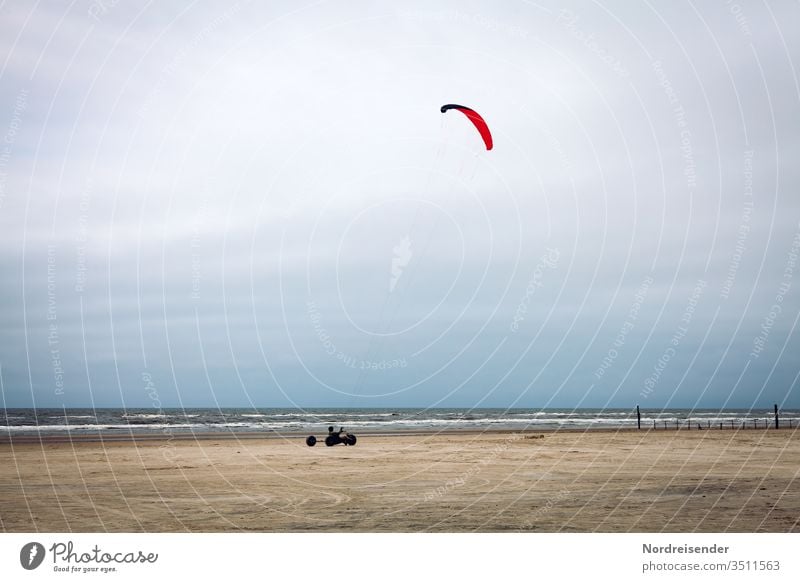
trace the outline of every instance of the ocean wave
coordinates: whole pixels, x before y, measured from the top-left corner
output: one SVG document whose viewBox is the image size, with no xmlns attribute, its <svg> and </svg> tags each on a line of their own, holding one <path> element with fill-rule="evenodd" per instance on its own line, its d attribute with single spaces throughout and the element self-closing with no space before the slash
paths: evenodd
<svg viewBox="0 0 800 582">
<path fill-rule="evenodd" d="M 151 434 L 157 431 L 173 430 L 177 432 L 268 431 L 306 431 L 319 434 L 329 425 L 342 426 L 355 430 L 388 430 L 395 431 L 427 429 L 432 430 L 463 429 L 478 430 L 504 428 L 513 430 L 534 429 L 628 428 L 637 426 L 636 412 L 620 409 L 603 411 L 599 409 L 572 410 L 566 409 L 543 410 L 531 409 L 404 409 L 396 411 L 389 409 L 319 409 L 303 410 L 277 409 L 167 409 L 163 411 L 151 409 L 99 409 L 91 416 L 88 409 L 74 409 L 65 416 L 60 409 L 27 410 L 23 409 L 10 409 L 5 423 L 0 415 L 0 434 L 29 432 L 34 433 L 58 433 L 98 431 L 128 431 Z M 745 424 L 752 427 L 754 423 L 762 427 L 773 419 L 771 411 L 674 409 L 642 411 L 641 427 L 671 428 L 701 425 L 713 427 Z M 780 419 L 797 421 L 800 410 L 781 411 Z"/>
<path fill-rule="evenodd" d="M 158 430 L 174 428 L 202 428 L 208 426 L 204 424 L 170 424 L 148 425 L 137 425 L 134 427 L 128 424 L 84 424 L 82 425 L 29 425 L 7 426 L 0 426 L 0 431 L 5 430 L 12 432 L 16 432 L 29 431 L 33 432 L 50 431 L 56 432 L 73 431 L 119 430 Z"/>
</svg>

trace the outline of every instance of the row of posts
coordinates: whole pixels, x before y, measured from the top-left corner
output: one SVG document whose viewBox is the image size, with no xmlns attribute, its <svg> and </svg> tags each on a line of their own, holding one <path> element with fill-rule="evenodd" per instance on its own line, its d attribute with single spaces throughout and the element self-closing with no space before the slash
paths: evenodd
<svg viewBox="0 0 800 582">
<path fill-rule="evenodd" d="M 780 428 L 778 405 L 774 404 L 774 426 L 776 429 Z M 763 421 L 765 429 L 769 427 L 769 419 L 752 419 L 754 429 L 759 428 L 758 424 Z M 641 430 L 641 414 L 639 404 L 636 408 L 637 418 L 637 427 Z M 737 421 L 730 419 L 730 428 L 737 428 Z M 680 420 L 676 418 L 675 423 L 676 430 L 680 428 Z M 788 427 L 792 429 L 793 419 L 789 417 L 788 422 Z M 743 429 L 747 428 L 747 421 L 742 421 L 741 428 Z M 691 421 L 687 421 L 686 428 L 691 430 L 692 426 Z M 726 422 L 722 421 L 719 424 L 719 429 L 723 429 Z M 668 421 L 663 421 L 664 429 L 668 429 Z M 657 422 L 654 418 L 653 423 L 653 429 L 657 429 Z M 697 429 L 704 428 L 700 422 L 697 422 Z M 711 429 L 711 422 L 708 420 L 706 428 Z"/>
</svg>

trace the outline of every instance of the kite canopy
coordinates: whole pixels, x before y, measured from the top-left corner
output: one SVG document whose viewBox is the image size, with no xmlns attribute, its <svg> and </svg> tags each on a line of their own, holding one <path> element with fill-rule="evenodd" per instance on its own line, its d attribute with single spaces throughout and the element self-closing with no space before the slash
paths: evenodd
<svg viewBox="0 0 800 582">
<path fill-rule="evenodd" d="M 480 134 L 485 144 L 487 150 L 491 150 L 493 146 L 493 140 L 488 126 L 483 118 L 475 111 L 471 108 L 455 104 L 446 104 L 441 107 L 441 112 L 444 113 L 452 109 L 462 112 L 474 125 Z"/>
</svg>

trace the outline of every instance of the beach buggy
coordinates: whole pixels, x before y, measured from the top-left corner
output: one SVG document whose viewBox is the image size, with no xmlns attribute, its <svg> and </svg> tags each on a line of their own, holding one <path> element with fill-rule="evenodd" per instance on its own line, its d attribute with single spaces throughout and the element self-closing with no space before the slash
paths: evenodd
<svg viewBox="0 0 800 582">
<path fill-rule="evenodd" d="M 326 446 L 333 446 L 339 444 L 343 444 L 346 446 L 353 446 L 356 444 L 357 440 L 356 436 L 346 431 L 342 426 L 336 433 L 333 426 L 328 426 L 328 434 L 325 439 Z M 311 447 L 316 446 L 317 438 L 312 435 L 307 437 L 306 444 Z"/>
</svg>

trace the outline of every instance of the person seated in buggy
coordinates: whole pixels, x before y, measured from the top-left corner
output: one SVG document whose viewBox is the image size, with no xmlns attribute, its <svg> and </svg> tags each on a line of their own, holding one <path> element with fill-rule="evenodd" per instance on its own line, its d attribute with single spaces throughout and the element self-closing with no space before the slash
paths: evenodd
<svg viewBox="0 0 800 582">
<path fill-rule="evenodd" d="M 336 433 L 334 426 L 328 426 L 328 434 L 324 441 L 327 446 L 333 446 L 339 444 L 343 444 L 346 446 L 353 446 L 356 444 L 357 440 L 356 436 L 346 432 L 342 426 Z M 306 438 L 306 443 L 309 446 L 315 446 L 317 439 L 313 435 Z"/>
</svg>

